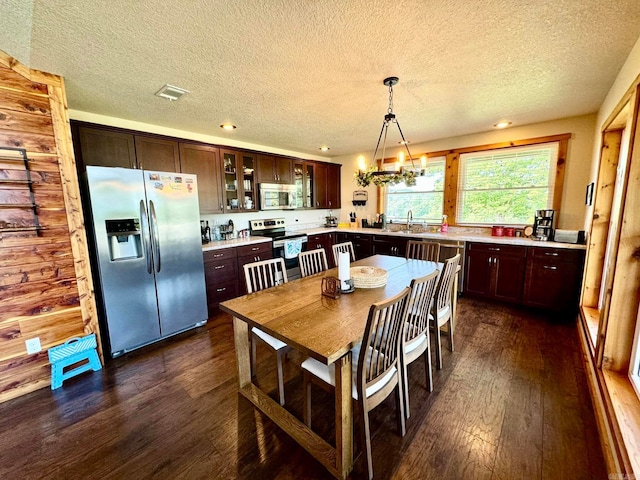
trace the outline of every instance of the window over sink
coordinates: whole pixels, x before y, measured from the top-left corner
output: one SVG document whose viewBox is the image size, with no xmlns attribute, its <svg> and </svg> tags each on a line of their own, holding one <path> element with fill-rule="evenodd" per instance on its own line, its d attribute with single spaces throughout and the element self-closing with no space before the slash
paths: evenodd
<svg viewBox="0 0 640 480">
<path fill-rule="evenodd" d="M 407 187 L 404 183 L 389 185 L 385 188 L 386 198 L 386 209 L 387 219 L 402 222 L 406 221 L 408 210 L 412 210 L 414 222 L 440 223 L 442 219 L 444 200 L 445 164 L 446 156 L 429 158 L 424 169 L 424 175 L 416 176 L 416 185 Z"/>
</svg>

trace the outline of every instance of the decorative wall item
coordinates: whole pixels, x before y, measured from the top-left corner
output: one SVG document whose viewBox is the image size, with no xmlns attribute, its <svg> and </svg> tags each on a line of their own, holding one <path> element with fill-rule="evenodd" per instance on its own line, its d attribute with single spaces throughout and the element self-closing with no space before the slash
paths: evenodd
<svg viewBox="0 0 640 480">
<path fill-rule="evenodd" d="M 368 199 L 368 192 L 364 190 L 357 190 L 353 192 L 353 200 L 352 202 L 354 206 L 365 206 Z"/>
<path fill-rule="evenodd" d="M 586 189 L 585 204 L 590 207 L 593 203 L 594 186 L 594 182 L 592 182 L 587 185 Z"/>
</svg>

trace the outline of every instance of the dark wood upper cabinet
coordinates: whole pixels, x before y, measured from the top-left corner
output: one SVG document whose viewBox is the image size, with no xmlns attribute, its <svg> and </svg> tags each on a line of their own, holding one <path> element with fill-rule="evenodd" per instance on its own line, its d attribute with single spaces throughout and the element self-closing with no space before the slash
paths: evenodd
<svg viewBox="0 0 640 480">
<path fill-rule="evenodd" d="M 291 159 L 282 157 L 261 154 L 257 154 L 257 183 L 293 184 L 293 163 Z"/>
<path fill-rule="evenodd" d="M 223 213 L 224 203 L 221 174 L 222 168 L 218 148 L 202 145 L 184 143 L 180 143 L 179 147 L 180 155 L 180 171 L 183 173 L 193 174 L 197 175 L 197 180 L 199 203 L 201 213 Z"/>
<path fill-rule="evenodd" d="M 87 127 L 79 127 L 77 131 L 79 136 L 80 158 L 78 163 L 83 165 L 82 171 L 87 165 L 132 168 L 136 168 L 136 156 L 134 135 L 113 131 L 96 129 Z"/>
<path fill-rule="evenodd" d="M 341 164 L 327 164 L 327 204 L 328 208 L 341 208 Z"/>
<path fill-rule="evenodd" d="M 341 190 L 340 185 L 341 179 L 340 169 L 341 165 L 337 164 L 322 163 L 318 162 L 313 164 L 313 169 L 314 173 L 313 180 L 313 192 L 314 196 L 312 205 L 316 208 L 341 208 Z"/>
<path fill-rule="evenodd" d="M 136 155 L 138 168 L 147 170 L 171 172 L 180 172 L 179 145 L 177 141 L 174 141 L 136 135 L 135 139 Z"/>
</svg>

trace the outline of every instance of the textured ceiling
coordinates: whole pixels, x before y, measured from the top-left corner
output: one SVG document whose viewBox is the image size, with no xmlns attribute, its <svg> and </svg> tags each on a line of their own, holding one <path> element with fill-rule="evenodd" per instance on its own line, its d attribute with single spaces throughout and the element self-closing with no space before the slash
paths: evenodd
<svg viewBox="0 0 640 480">
<path fill-rule="evenodd" d="M 180 2 L 160 0 L 35 0 L 27 11 L 31 18 L 30 43 L 28 66 L 65 76 L 69 108 L 243 141 L 317 155 L 320 144 L 331 146 L 330 156 L 372 152 L 387 108 L 387 91 L 381 80 L 390 75 L 401 77 L 395 89 L 394 108 L 406 137 L 413 143 L 489 130 L 498 120 L 509 119 L 515 126 L 596 112 L 640 33 L 640 0 L 596 0 L 479 0 L 417 1 L 399 0 L 189 0 Z M 153 96 L 166 82 L 191 91 L 176 103 Z M 227 135 L 218 126 L 227 121 L 239 127 Z"/>
</svg>

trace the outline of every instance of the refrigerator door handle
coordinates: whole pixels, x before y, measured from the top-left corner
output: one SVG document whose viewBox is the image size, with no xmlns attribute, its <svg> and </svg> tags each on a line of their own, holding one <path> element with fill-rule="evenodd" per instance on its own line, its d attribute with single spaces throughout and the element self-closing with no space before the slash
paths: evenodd
<svg viewBox="0 0 640 480">
<path fill-rule="evenodd" d="M 142 224 L 141 227 L 143 242 L 144 253 L 146 258 L 146 265 L 147 271 L 150 275 L 152 272 L 152 254 L 150 241 L 149 234 L 149 221 L 144 200 L 140 200 L 140 215 Z"/>
<path fill-rule="evenodd" d="M 161 269 L 161 257 L 158 227 L 157 224 L 157 218 L 153 201 L 151 200 L 149 201 L 150 223 L 151 229 L 152 244 L 154 251 L 154 257 L 155 269 L 156 273 L 160 273 Z"/>
</svg>

